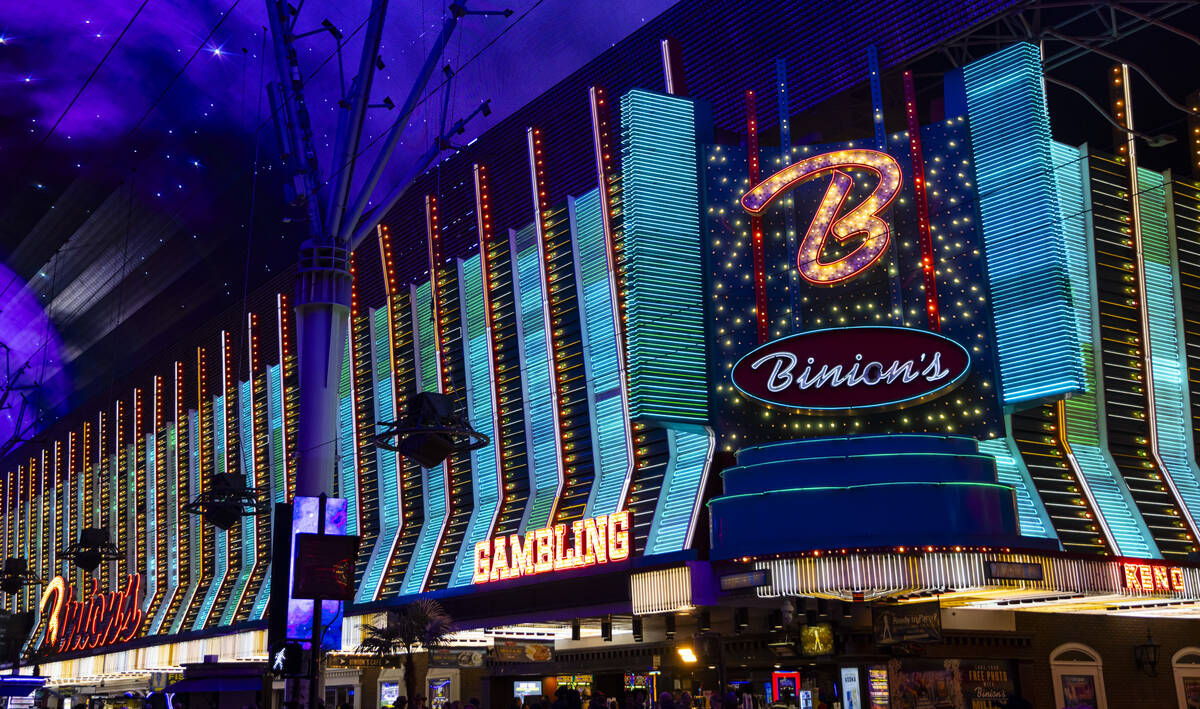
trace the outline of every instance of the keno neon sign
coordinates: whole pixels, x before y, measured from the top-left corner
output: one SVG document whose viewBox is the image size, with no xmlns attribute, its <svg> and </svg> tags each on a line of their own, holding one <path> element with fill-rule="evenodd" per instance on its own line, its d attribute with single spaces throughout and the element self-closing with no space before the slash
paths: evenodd
<svg viewBox="0 0 1200 709">
<path fill-rule="evenodd" d="M 887 250 L 891 240 L 890 226 L 879 214 L 896 198 L 902 184 L 901 170 L 896 160 L 886 153 L 868 149 L 846 149 L 816 155 L 788 166 L 751 188 L 741 199 L 742 207 L 752 215 L 759 215 L 773 202 L 798 185 L 821 175 L 832 174 L 831 180 L 798 249 L 797 267 L 804 280 L 817 285 L 831 285 L 856 277 L 874 265 Z M 849 170 L 861 170 L 873 173 L 879 179 L 872 193 L 856 206 L 839 216 L 854 182 Z M 823 261 L 823 254 L 831 234 L 840 244 L 862 235 L 863 241 L 846 256 L 829 261 Z"/>
<path fill-rule="evenodd" d="M 612 514 L 574 521 L 570 526 L 571 538 L 567 537 L 568 525 L 562 524 L 527 532 L 524 538 L 516 534 L 478 542 L 475 546 L 475 562 L 472 583 L 478 584 L 517 578 L 523 576 L 597 565 L 627 559 L 630 554 L 629 511 L 623 510 Z"/>
<path fill-rule="evenodd" d="M 99 581 L 93 577 L 91 595 L 77 602 L 73 597 L 73 589 L 62 576 L 55 577 L 46 587 L 40 601 L 41 616 L 48 623 L 41 647 L 60 652 L 92 649 L 132 639 L 139 632 L 144 616 L 140 603 L 142 578 L 140 574 L 131 574 L 122 591 L 103 593 L 99 591 Z"/>
<path fill-rule="evenodd" d="M 1175 593 L 1185 591 L 1182 569 L 1178 567 L 1170 567 L 1158 565 L 1124 562 L 1122 564 L 1125 586 L 1131 592 L 1148 594 L 1157 593 Z"/>
</svg>

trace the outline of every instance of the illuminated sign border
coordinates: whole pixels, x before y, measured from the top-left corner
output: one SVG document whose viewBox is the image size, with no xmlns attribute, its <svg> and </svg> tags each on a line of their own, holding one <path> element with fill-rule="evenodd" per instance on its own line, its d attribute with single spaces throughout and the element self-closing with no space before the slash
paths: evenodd
<svg viewBox="0 0 1200 709">
<path fill-rule="evenodd" d="M 863 411 L 884 411 L 897 409 L 926 402 L 945 395 L 961 384 L 971 369 L 972 360 L 969 350 L 959 342 L 939 333 L 915 328 L 879 325 L 863 325 L 808 330 L 771 341 L 757 347 L 739 358 L 730 371 L 730 381 L 742 395 L 760 402 L 803 413 L 810 412 L 852 414 Z M 955 377 L 932 390 L 918 395 L 866 405 L 848 406 L 796 406 L 764 398 L 748 391 L 739 384 L 733 376 L 743 362 L 759 353 L 763 350 L 784 341 L 827 332 L 839 332 L 851 330 L 893 330 L 905 332 L 917 332 L 952 344 L 960 349 L 966 357 L 967 365 Z"/>
<path fill-rule="evenodd" d="M 474 551 L 475 562 L 472 583 L 477 585 L 555 571 L 594 566 L 627 559 L 630 555 L 630 514 L 627 509 L 612 514 L 577 520 L 571 523 L 572 543 L 567 545 L 567 524 L 559 524 L 526 532 L 524 539 L 518 534 L 497 537 L 476 543 Z"/>
</svg>

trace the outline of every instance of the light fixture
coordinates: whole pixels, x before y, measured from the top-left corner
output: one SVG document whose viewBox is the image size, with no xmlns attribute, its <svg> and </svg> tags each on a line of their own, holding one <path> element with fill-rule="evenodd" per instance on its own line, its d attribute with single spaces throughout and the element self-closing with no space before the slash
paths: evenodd
<svg viewBox="0 0 1200 709">
<path fill-rule="evenodd" d="M 212 474 L 208 487 L 204 490 L 191 502 L 184 506 L 186 512 L 203 516 L 204 520 L 223 530 L 228 530 L 244 516 L 262 515 L 270 512 L 270 505 L 260 491 L 247 486 L 245 477 L 237 473 Z"/>
<path fill-rule="evenodd" d="M 35 577 L 29 572 L 27 559 L 19 558 L 7 558 L 4 563 L 2 576 L 0 574 L 0 590 L 11 595 L 20 592 L 22 588 L 28 585 L 44 583 L 43 581 Z"/>
<path fill-rule="evenodd" d="M 1135 663 L 1138 669 L 1149 677 L 1156 677 L 1161 644 L 1154 641 L 1151 635 L 1149 627 L 1147 627 L 1147 631 L 1146 642 L 1138 645 L 1134 649 Z"/>
<path fill-rule="evenodd" d="M 90 573 L 96 569 L 102 561 L 113 561 L 121 558 L 122 554 L 109 539 L 109 532 L 107 528 L 83 528 L 80 533 L 79 541 L 66 549 L 63 553 L 63 557 L 74 562 L 78 567 Z"/>
<path fill-rule="evenodd" d="M 484 447 L 491 442 L 488 436 L 472 429 L 466 415 L 455 411 L 454 403 L 450 396 L 437 393 L 423 392 L 412 397 L 408 400 L 406 421 L 402 422 L 379 422 L 378 427 L 382 431 L 374 437 L 375 446 L 400 453 L 426 468 L 436 467 L 453 454 L 461 454 Z"/>
<path fill-rule="evenodd" d="M 692 664 L 696 663 L 698 659 L 692 647 L 682 646 L 677 648 L 677 651 L 681 660 L 685 663 Z"/>
</svg>

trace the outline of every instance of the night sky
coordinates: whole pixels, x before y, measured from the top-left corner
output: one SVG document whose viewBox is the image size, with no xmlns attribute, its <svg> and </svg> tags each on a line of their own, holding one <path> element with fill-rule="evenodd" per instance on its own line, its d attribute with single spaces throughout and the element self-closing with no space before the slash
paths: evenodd
<svg viewBox="0 0 1200 709">
<path fill-rule="evenodd" d="M 284 202 L 277 136 L 265 89 L 277 77 L 264 0 L 51 0 L 42 2 L 5 2 L 0 19 L 0 284 L 11 306 L 0 313 L 0 341 L 20 340 L 28 358 L 61 341 L 65 355 L 47 357 L 52 371 L 65 364 L 69 373 L 52 396 L 59 414 L 116 382 L 139 361 L 170 345 L 293 264 L 303 233 Z M 449 124 L 491 98 L 492 115 L 476 117 L 455 141 L 463 145 L 670 6 L 671 1 L 468 0 L 468 10 L 513 9 L 511 18 L 468 16 L 462 20 L 437 66 L 448 64 L 457 75 L 447 86 L 443 71 L 437 70 L 375 194 L 385 195 L 434 140 L 447 90 Z M 329 176 L 338 100 L 356 72 L 370 0 L 309 0 L 303 3 L 296 33 L 319 29 L 326 18 L 344 35 L 340 71 L 335 38 L 324 30 L 298 42 L 322 176 Z M 402 104 L 442 22 L 448 3 L 434 0 L 391 0 L 380 53 L 386 68 L 377 73 L 370 103 Z M 380 108 L 367 111 L 363 144 L 382 139 L 398 112 Z M 24 311 L 40 302 L 58 328 L 26 327 Z M 105 293 L 64 310 L 62 293 L 91 289 Z M 97 261 L 70 268 L 70 257 L 84 248 L 96 250 Z M 152 227 L 162 234 L 151 247 L 137 241 Z M 375 150 L 366 149 L 360 176 L 375 159 Z M 33 330 L 46 333 L 39 343 L 25 342 Z"/>
</svg>

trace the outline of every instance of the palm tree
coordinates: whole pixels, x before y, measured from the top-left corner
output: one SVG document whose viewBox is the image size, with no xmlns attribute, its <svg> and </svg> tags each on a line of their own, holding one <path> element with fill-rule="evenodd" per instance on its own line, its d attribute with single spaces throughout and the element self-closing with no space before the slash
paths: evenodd
<svg viewBox="0 0 1200 709">
<path fill-rule="evenodd" d="M 428 650 L 445 644 L 451 634 L 453 621 L 437 601 L 426 599 L 419 599 L 388 613 L 384 624 L 380 626 L 364 624 L 362 640 L 357 651 L 379 657 L 385 666 L 395 666 L 398 656 L 403 654 L 405 686 L 410 707 L 414 707 L 418 690 L 414 652 L 418 647 Z"/>
</svg>

